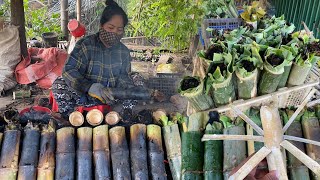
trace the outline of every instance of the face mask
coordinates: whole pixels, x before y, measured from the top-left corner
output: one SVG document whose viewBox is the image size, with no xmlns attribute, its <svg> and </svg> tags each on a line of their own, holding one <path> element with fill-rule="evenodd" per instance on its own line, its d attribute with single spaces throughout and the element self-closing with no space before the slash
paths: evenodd
<svg viewBox="0 0 320 180">
<path fill-rule="evenodd" d="M 99 36 L 100 40 L 104 43 L 105 46 L 110 47 L 115 45 L 120 42 L 120 38 L 121 39 L 123 35 L 118 35 L 118 34 L 113 32 L 109 32 L 105 30 L 102 28 L 100 28 L 99 32 Z"/>
</svg>

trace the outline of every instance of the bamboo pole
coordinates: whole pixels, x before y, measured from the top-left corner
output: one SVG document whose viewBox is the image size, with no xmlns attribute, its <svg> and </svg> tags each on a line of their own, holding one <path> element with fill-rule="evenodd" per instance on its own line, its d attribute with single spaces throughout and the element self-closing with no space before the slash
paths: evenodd
<svg viewBox="0 0 320 180">
<path fill-rule="evenodd" d="M 284 135 L 284 139 L 287 140 L 296 141 L 305 143 L 314 145 L 319 146 L 320 146 L 320 142 L 308 139 L 296 137 L 294 136 Z"/>
<path fill-rule="evenodd" d="M 247 143 L 248 156 L 252 155 L 255 151 L 254 141 L 250 140 L 248 140 Z M 246 129 L 247 135 L 252 136 L 253 136 L 253 130 L 252 126 L 251 126 L 248 124 L 246 124 Z"/>
<path fill-rule="evenodd" d="M 110 159 L 109 140 L 108 125 L 102 125 L 95 127 L 93 130 L 93 154 L 94 158 L 95 174 L 95 179 L 111 179 L 111 169 L 110 165 L 111 165 Z"/>
<path fill-rule="evenodd" d="M 269 154 L 270 154 L 271 150 L 265 147 L 262 147 L 259 151 L 248 160 L 238 171 L 231 176 L 230 175 L 229 180 L 241 180 L 245 178 L 252 170 L 253 169 Z"/>
<path fill-rule="evenodd" d="M 282 127 L 280 116 L 278 110 L 274 107 L 262 106 L 260 111 L 260 115 L 264 132 L 264 138 L 265 146 L 272 151 L 267 157 L 267 159 L 269 171 L 276 170 L 279 172 L 280 176 L 280 180 L 287 179 L 288 179 L 283 159 L 283 155 L 280 150 L 280 144 L 282 140 L 282 135 L 283 135 L 281 127 Z"/>
<path fill-rule="evenodd" d="M 82 180 L 84 179 L 88 180 L 93 179 L 92 174 L 92 128 L 88 127 L 77 128 L 78 145 L 77 152 L 77 166 L 76 177 L 78 180 Z"/>
<path fill-rule="evenodd" d="M 64 39 L 67 40 L 68 40 L 68 26 L 67 28 L 68 24 L 68 0 L 61 0 L 61 17 L 60 15 L 61 21 L 61 30 L 64 36 Z"/>
<path fill-rule="evenodd" d="M 148 179 L 148 168 L 147 154 L 146 133 L 146 125 L 142 124 L 135 124 L 130 127 L 130 150 L 132 179 Z"/>
<path fill-rule="evenodd" d="M 25 128 L 24 132 L 24 136 L 22 148 L 18 174 L 18 180 L 29 179 L 36 179 L 36 167 L 38 163 L 38 154 L 40 135 L 39 128 L 36 124 L 35 127 L 30 121 Z"/>
<path fill-rule="evenodd" d="M 45 125 L 43 129 L 42 128 L 40 143 L 40 149 L 38 166 L 37 179 L 40 180 L 53 180 L 54 178 L 55 158 L 54 154 L 55 156 L 56 137 L 55 130 L 53 125 L 53 121 L 50 121 L 48 125 Z"/>
<path fill-rule="evenodd" d="M 130 179 L 131 177 L 130 172 L 130 168 L 129 151 L 127 142 L 126 138 L 125 129 L 124 127 L 117 126 L 119 127 L 114 127 L 109 130 L 111 153 L 111 157 L 113 172 L 113 178 L 116 180 L 123 180 Z"/>
<path fill-rule="evenodd" d="M 300 150 L 289 142 L 285 140 L 282 143 L 281 141 L 281 146 L 291 153 L 292 154 L 304 164 L 319 177 L 320 177 L 320 165 L 315 161 Z"/>
<path fill-rule="evenodd" d="M 75 171 L 75 139 L 74 134 L 75 136 L 75 132 L 74 128 L 70 127 L 66 127 L 58 130 L 57 131 L 57 138 L 56 159 L 55 179 L 74 179 Z"/>
<path fill-rule="evenodd" d="M 80 24 L 81 20 L 81 0 L 77 0 L 76 3 L 76 8 L 77 16 L 77 20 Z"/>
<path fill-rule="evenodd" d="M 235 140 L 246 141 L 251 140 L 253 141 L 264 142 L 264 138 L 261 136 L 245 135 L 230 135 L 228 134 L 224 135 L 220 135 L 216 134 L 210 135 L 204 134 L 206 135 L 203 135 L 202 141 L 217 140 Z"/>
</svg>

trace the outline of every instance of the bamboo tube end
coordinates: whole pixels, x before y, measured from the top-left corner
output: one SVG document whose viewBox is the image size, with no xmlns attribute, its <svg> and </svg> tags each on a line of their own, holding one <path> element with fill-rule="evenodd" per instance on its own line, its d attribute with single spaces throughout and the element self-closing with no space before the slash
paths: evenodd
<svg viewBox="0 0 320 180">
<path fill-rule="evenodd" d="M 103 115 L 101 111 L 97 109 L 92 109 L 94 110 L 90 110 L 86 116 L 86 118 L 89 124 L 93 126 L 96 126 L 102 123 L 103 119 Z"/>
<path fill-rule="evenodd" d="M 116 125 L 121 119 L 120 115 L 118 115 L 120 114 L 114 111 L 112 111 L 108 113 L 105 117 L 105 122 L 109 125 Z"/>
<path fill-rule="evenodd" d="M 77 111 L 72 112 L 69 116 L 69 121 L 71 124 L 72 125 L 77 127 L 82 125 L 84 122 L 84 118 L 81 112 Z"/>
<path fill-rule="evenodd" d="M 153 118 L 155 123 L 161 125 L 161 124 L 160 120 L 162 116 L 167 116 L 167 114 L 165 110 L 163 109 L 158 109 L 152 113 Z"/>
</svg>

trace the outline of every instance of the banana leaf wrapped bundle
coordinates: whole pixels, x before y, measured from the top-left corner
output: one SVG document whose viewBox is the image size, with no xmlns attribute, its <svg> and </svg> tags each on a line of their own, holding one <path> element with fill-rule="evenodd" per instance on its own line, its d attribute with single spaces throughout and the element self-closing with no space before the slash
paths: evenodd
<svg viewBox="0 0 320 180">
<path fill-rule="evenodd" d="M 277 49 L 269 47 L 266 52 L 265 61 L 263 67 L 264 65 L 264 69 L 262 72 L 260 79 L 258 90 L 258 94 L 261 95 L 268 94 L 276 91 L 281 80 L 283 76 L 284 70 L 285 72 L 284 67 L 291 61 L 293 57 L 291 52 L 283 48 Z"/>
<path fill-rule="evenodd" d="M 204 179 L 207 180 L 213 180 L 211 179 L 218 180 L 223 180 L 223 141 L 221 140 L 214 140 L 210 141 L 205 141 L 204 146 L 204 165 L 203 169 L 204 173 Z M 214 122 L 211 124 L 206 125 L 205 134 L 222 134 L 223 132 L 223 127 L 221 123 L 219 122 Z"/>
<path fill-rule="evenodd" d="M 288 162 L 287 167 L 288 165 L 288 172 L 291 180 L 297 180 L 310 179 L 309 174 L 308 168 L 294 156 L 291 153 L 287 152 L 287 156 Z M 286 134 L 287 135 L 298 137 L 303 137 L 302 130 L 301 119 L 302 113 L 300 113 L 295 119 L 291 126 L 287 129 Z M 280 112 L 285 125 L 289 120 L 289 116 L 290 118 L 294 113 L 294 111 L 289 109 L 284 110 Z M 305 147 L 303 143 L 301 142 L 293 141 L 289 141 L 303 152 L 305 152 Z"/>
<path fill-rule="evenodd" d="M 258 76 L 259 72 L 259 68 L 261 68 L 263 63 L 259 53 L 259 47 L 250 45 L 252 46 L 243 46 L 242 48 L 243 53 L 240 55 L 239 60 L 236 64 L 236 70 L 235 72 L 237 79 L 238 99 L 249 99 L 257 96 L 257 92 Z"/>
<path fill-rule="evenodd" d="M 224 53 L 228 52 L 228 50 L 226 46 L 223 42 L 218 40 L 219 41 L 213 42 L 212 42 L 210 46 L 204 52 L 203 50 L 199 51 L 198 56 L 202 61 L 203 70 L 206 72 L 207 72 L 210 65 L 214 59 L 214 55 L 217 54 Z"/>
<path fill-rule="evenodd" d="M 203 117 L 203 113 L 194 113 L 196 114 L 192 114 L 189 118 L 188 127 L 187 131 L 182 132 L 181 137 L 182 154 L 181 169 L 181 179 L 184 180 L 199 180 L 203 179 L 203 173 L 202 175 L 204 159 L 203 153 L 204 155 L 203 143 L 201 142 L 202 134 L 201 130 L 202 128 Z"/>
<path fill-rule="evenodd" d="M 308 110 L 303 114 L 301 123 L 302 123 L 303 134 L 306 139 L 314 140 L 319 142 L 320 140 L 320 128 L 319 121 L 316 116 L 315 112 L 310 110 Z M 308 156 L 319 163 L 320 163 L 320 147 L 315 145 L 310 144 L 306 144 L 306 149 Z M 313 172 L 312 175 L 312 179 L 314 179 L 315 180 L 320 178 L 320 177 L 316 177 L 316 176 Z"/>
<path fill-rule="evenodd" d="M 210 66 L 208 70 L 208 76 L 206 80 L 206 87 L 207 93 L 211 94 L 214 102 L 217 107 L 223 105 L 225 105 L 231 102 L 236 99 L 235 90 L 233 82 L 233 72 L 232 55 L 229 53 L 223 53 L 219 54 L 215 53 L 214 55 L 214 59 Z"/>
<path fill-rule="evenodd" d="M 178 91 L 181 95 L 186 97 L 190 103 L 193 108 L 197 111 L 200 111 L 205 110 L 211 108 L 214 104 L 212 98 L 207 94 L 206 93 L 204 83 L 199 77 L 195 77 L 187 76 L 181 80 L 180 85 Z"/>
<path fill-rule="evenodd" d="M 244 160 L 247 156 L 246 142 L 245 141 L 225 140 L 223 142 L 223 167 L 224 179 L 228 179 L 230 175 L 230 172 Z M 245 135 L 245 129 L 243 120 L 240 118 L 235 119 L 237 120 L 232 121 L 229 117 L 225 116 L 220 116 L 220 120 L 223 124 L 224 128 L 223 130 L 223 134 L 230 135 Z"/>
</svg>

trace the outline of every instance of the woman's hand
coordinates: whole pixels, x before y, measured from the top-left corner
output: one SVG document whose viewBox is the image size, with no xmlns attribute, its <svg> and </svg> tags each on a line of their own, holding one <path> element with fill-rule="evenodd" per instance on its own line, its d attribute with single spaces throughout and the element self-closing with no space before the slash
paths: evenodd
<svg viewBox="0 0 320 180">
<path fill-rule="evenodd" d="M 112 94 L 111 89 L 109 88 L 104 87 L 102 84 L 98 83 L 93 83 L 95 84 L 92 84 L 88 92 L 88 93 L 90 96 L 95 98 L 99 100 L 103 103 L 112 103 L 110 102 L 114 100 L 114 98 Z"/>
</svg>

